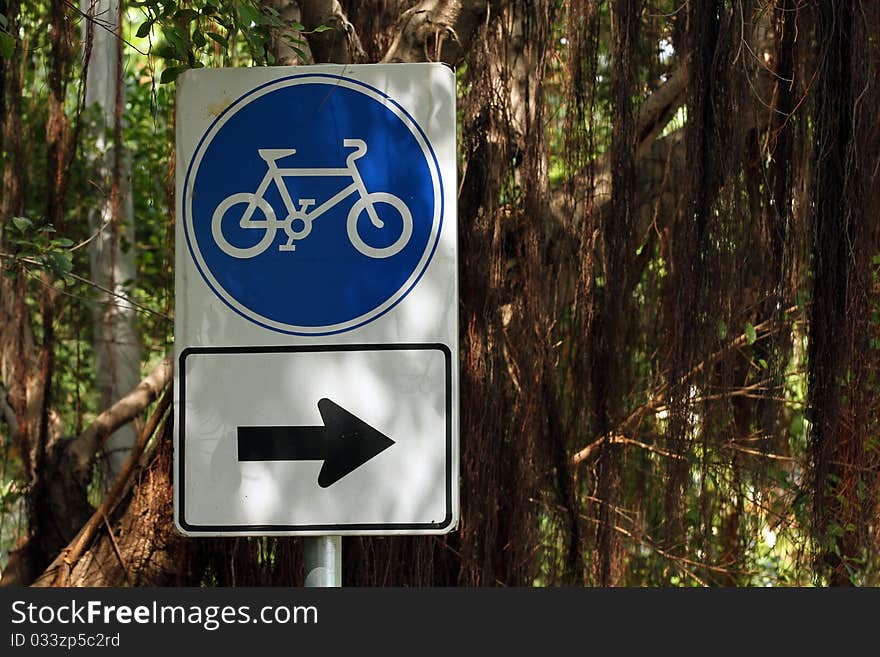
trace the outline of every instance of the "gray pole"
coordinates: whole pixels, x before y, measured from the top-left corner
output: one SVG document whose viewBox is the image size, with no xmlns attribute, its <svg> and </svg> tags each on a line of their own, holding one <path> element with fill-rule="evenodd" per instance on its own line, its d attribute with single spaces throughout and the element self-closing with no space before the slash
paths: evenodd
<svg viewBox="0 0 880 657">
<path fill-rule="evenodd" d="M 341 587 L 341 536 L 320 536 L 304 538 L 305 587 Z"/>
</svg>

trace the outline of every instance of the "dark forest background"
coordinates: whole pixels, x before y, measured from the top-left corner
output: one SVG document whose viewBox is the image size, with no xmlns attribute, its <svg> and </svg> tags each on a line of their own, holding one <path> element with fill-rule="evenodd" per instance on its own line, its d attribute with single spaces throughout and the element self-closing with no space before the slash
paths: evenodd
<svg viewBox="0 0 880 657">
<path fill-rule="evenodd" d="M 0 263 L 0 542 L 3 585 L 301 585 L 303 548 L 297 539 L 183 539 L 172 530 L 169 390 L 173 313 L 174 79 L 188 67 L 442 61 L 454 66 L 458 79 L 462 501 L 461 529 L 445 537 L 344 539 L 344 585 L 606 586 L 880 585 L 880 3 L 867 0 L 123 0 L 0 0 Z"/>
</svg>

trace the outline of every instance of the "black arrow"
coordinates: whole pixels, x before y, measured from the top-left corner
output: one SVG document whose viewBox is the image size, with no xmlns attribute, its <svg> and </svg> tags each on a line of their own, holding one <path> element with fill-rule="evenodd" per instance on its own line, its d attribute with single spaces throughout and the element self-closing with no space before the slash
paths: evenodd
<svg viewBox="0 0 880 657">
<path fill-rule="evenodd" d="M 238 426 L 238 461 L 324 460 L 318 479 L 318 485 L 327 488 L 395 443 L 392 440 L 329 399 L 323 397 L 318 403 L 318 408 L 325 426 Z"/>
</svg>

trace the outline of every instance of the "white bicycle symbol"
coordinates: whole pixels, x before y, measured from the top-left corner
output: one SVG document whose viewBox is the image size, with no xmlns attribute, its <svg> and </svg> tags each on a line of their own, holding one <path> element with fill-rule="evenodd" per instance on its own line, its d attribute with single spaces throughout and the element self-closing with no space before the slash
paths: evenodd
<svg viewBox="0 0 880 657">
<path fill-rule="evenodd" d="M 255 193 L 233 193 L 218 204 L 213 214 L 211 227 L 214 240 L 225 253 L 236 258 L 245 259 L 258 256 L 274 242 L 278 230 L 283 229 L 288 238 L 286 243 L 279 245 L 279 251 L 295 251 L 294 241 L 303 239 L 311 233 L 313 221 L 353 193 L 357 193 L 358 197 L 347 215 L 347 234 L 352 245 L 364 255 L 374 258 L 388 258 L 400 252 L 407 244 L 412 234 L 413 222 L 410 209 L 398 196 L 385 192 L 368 192 L 355 162 L 367 152 L 367 143 L 359 139 L 343 139 L 343 147 L 356 149 L 347 155 L 345 168 L 278 168 L 277 160 L 296 154 L 296 149 L 259 149 L 258 153 L 269 167 Z M 288 177 L 349 177 L 353 182 L 318 207 L 308 211 L 315 203 L 315 199 L 297 199 L 299 206 L 298 210 L 284 182 Z M 364 209 L 375 228 L 383 228 L 385 223 L 379 216 L 375 207 L 377 203 L 389 204 L 400 216 L 402 227 L 400 236 L 389 246 L 378 248 L 368 245 L 358 233 L 358 220 Z M 223 232 L 223 219 L 229 209 L 241 203 L 248 204 L 238 224 L 240 228 L 265 231 L 261 239 L 252 246 L 241 248 L 229 243 Z M 287 211 L 287 217 L 277 221 L 274 210 L 264 196 L 272 181 L 276 184 Z M 253 217 L 259 208 L 264 218 Z"/>
</svg>

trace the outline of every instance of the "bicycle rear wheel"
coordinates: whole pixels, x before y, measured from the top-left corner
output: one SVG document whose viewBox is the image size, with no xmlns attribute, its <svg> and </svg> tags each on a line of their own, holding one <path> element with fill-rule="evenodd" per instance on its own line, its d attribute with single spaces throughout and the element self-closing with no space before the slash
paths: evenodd
<svg viewBox="0 0 880 657">
<path fill-rule="evenodd" d="M 216 243 L 224 253 L 235 258 L 246 259 L 259 255 L 271 245 L 275 238 L 277 230 L 277 224 L 275 214 L 270 203 L 263 198 L 251 193 L 234 193 L 224 199 L 214 211 L 212 219 L 212 235 Z M 227 212 L 234 206 L 243 203 L 248 206 L 255 204 L 251 217 L 245 222 L 240 223 L 241 228 L 245 230 L 261 230 L 265 231 L 261 239 L 254 245 L 242 248 L 230 243 L 223 232 L 223 220 Z M 264 218 L 255 218 L 259 210 Z M 246 207 L 243 212 L 247 211 Z"/>
</svg>

